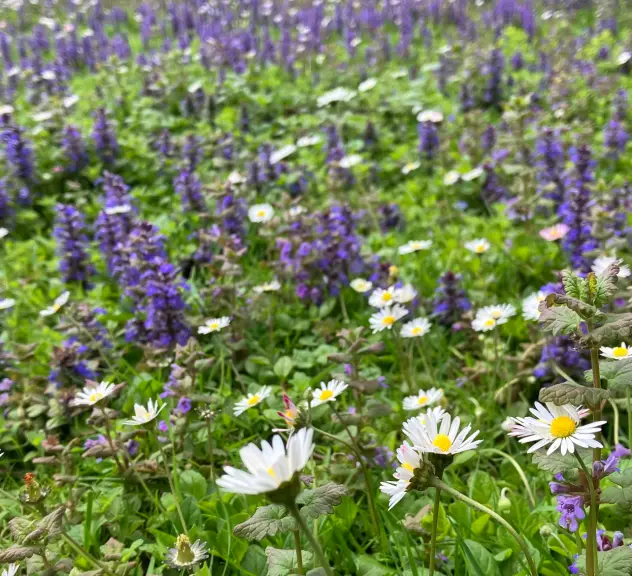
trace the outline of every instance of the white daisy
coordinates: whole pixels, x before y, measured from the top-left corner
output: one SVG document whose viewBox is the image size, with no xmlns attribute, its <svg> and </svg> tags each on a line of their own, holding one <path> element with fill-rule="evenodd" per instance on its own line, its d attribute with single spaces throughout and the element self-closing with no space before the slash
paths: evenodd
<svg viewBox="0 0 632 576">
<path fill-rule="evenodd" d="M 8 299 L 4 299 L 0 300 L 0 311 L 2 310 L 6 310 L 15 306 L 16 302 L 16 300 L 11 298 L 6 298 Z"/>
<path fill-rule="evenodd" d="M 124 204 L 104 209 L 105 215 L 115 215 L 129 213 L 133 208 L 128 204 Z"/>
<path fill-rule="evenodd" d="M 475 239 L 476 240 L 469 241 L 464 244 L 465 248 L 474 253 L 478 254 L 482 254 L 488 251 L 490 247 L 490 244 L 485 238 Z"/>
<path fill-rule="evenodd" d="M 615 264 L 619 266 L 619 272 L 617 275 L 618 278 L 628 278 L 632 273 L 629 267 L 623 264 L 623 261 L 614 257 L 602 256 L 595 259 L 591 269 L 595 274 L 600 275 L 604 273 L 610 265 Z"/>
<path fill-rule="evenodd" d="M 208 334 L 214 332 L 218 332 L 222 330 L 227 327 L 231 323 L 231 319 L 226 316 L 217 318 L 209 319 L 205 321 L 204 325 L 198 327 L 198 334 Z"/>
<path fill-rule="evenodd" d="M 298 139 L 296 144 L 298 148 L 314 146 L 322 141 L 322 136 L 316 134 L 314 135 L 310 135 L 302 137 Z"/>
<path fill-rule="evenodd" d="M 3 570 L 1 576 L 15 576 L 19 570 L 19 564 L 15 563 L 14 563 L 7 565 L 7 568 Z"/>
<path fill-rule="evenodd" d="M 570 229 L 568 225 L 564 224 L 556 224 L 556 225 L 540 230 L 539 235 L 544 239 L 548 241 L 556 241 L 564 238 Z"/>
<path fill-rule="evenodd" d="M 321 108 L 335 102 L 341 102 L 339 101 L 348 102 L 356 96 L 356 92 L 347 89 L 342 87 L 339 87 L 334 89 L 327 92 L 319 97 L 318 96 L 317 103 L 318 107 Z"/>
<path fill-rule="evenodd" d="M 480 332 L 485 332 L 493 330 L 499 324 L 496 320 L 490 316 L 485 317 L 477 315 L 477 316 L 472 322 L 472 327 L 475 331 Z"/>
<path fill-rule="evenodd" d="M 103 381 L 94 386 L 87 386 L 77 393 L 74 399 L 69 404 L 73 406 L 79 406 L 84 405 L 91 406 L 96 404 L 100 401 L 112 394 L 115 388 L 114 384 Z"/>
<path fill-rule="evenodd" d="M 427 391 L 421 390 L 415 395 L 405 397 L 403 403 L 404 410 L 419 410 L 436 403 L 443 397 L 444 393 L 442 389 L 431 388 Z"/>
<path fill-rule="evenodd" d="M 40 311 L 40 315 L 45 317 L 54 315 L 56 313 L 68 302 L 70 295 L 70 291 L 64 291 L 60 296 L 56 298 L 53 304 L 44 310 Z"/>
<path fill-rule="evenodd" d="M 437 419 L 434 413 L 429 410 L 426 415 L 424 425 L 419 418 L 412 418 L 405 422 L 403 426 L 404 434 L 412 441 L 414 448 L 421 452 L 429 452 L 446 455 L 452 455 L 469 450 L 475 449 L 483 440 L 475 440 L 480 431 L 476 431 L 470 435 L 471 425 L 467 426 L 460 431 L 460 417 L 453 418 L 447 412 Z"/>
<path fill-rule="evenodd" d="M 131 420 L 127 420 L 123 423 L 130 425 L 144 425 L 154 420 L 166 405 L 167 404 L 162 404 L 159 408 L 158 401 L 154 401 L 150 399 L 146 408 L 143 406 L 138 404 L 134 404 L 134 408 L 135 414 Z"/>
<path fill-rule="evenodd" d="M 605 421 L 594 422 L 583 426 L 579 426 L 581 418 L 586 412 L 569 404 L 558 406 L 552 403 L 546 403 L 546 407 L 537 401 L 535 407 L 529 410 L 536 417 L 513 418 L 514 425 L 508 435 L 520 438 L 520 443 L 536 442 L 527 452 L 531 453 L 550 444 L 547 454 L 551 454 L 559 448 L 563 456 L 567 453 L 574 453 L 576 445 L 583 448 L 601 448 L 602 444 L 595 439 Z"/>
<path fill-rule="evenodd" d="M 206 550 L 206 542 L 202 542 L 198 539 L 192 545 L 187 535 L 181 534 L 177 538 L 175 547 L 168 550 L 165 556 L 165 561 L 171 568 L 180 569 L 188 569 L 193 567 L 209 556 Z"/>
<path fill-rule="evenodd" d="M 364 93 L 374 88 L 377 84 L 377 80 L 374 78 L 368 78 L 368 79 L 364 81 L 358 85 L 358 92 Z"/>
<path fill-rule="evenodd" d="M 390 496 L 389 505 L 389 510 L 393 508 L 406 494 L 409 484 L 414 475 L 414 470 L 420 466 L 421 460 L 420 454 L 405 441 L 397 451 L 397 457 L 401 465 L 396 470 L 394 474 L 396 481 L 381 482 L 380 490 L 384 493 Z"/>
<path fill-rule="evenodd" d="M 432 245 L 432 240 L 418 240 L 416 241 L 410 241 L 403 245 L 398 248 L 398 252 L 400 255 L 404 255 L 412 253 L 418 251 L 425 250 L 429 249 Z"/>
<path fill-rule="evenodd" d="M 229 175 L 227 180 L 229 184 L 236 185 L 246 182 L 246 178 L 236 171 L 232 171 Z"/>
<path fill-rule="evenodd" d="M 407 338 L 415 338 L 423 336 L 428 333 L 431 326 L 431 324 L 427 318 L 417 318 L 413 320 L 408 322 L 403 325 L 400 333 L 402 337 Z"/>
<path fill-rule="evenodd" d="M 370 317 L 369 322 L 371 328 L 374 334 L 382 331 L 386 329 L 390 330 L 397 320 L 408 314 L 408 310 L 399 305 L 394 305 L 396 306 L 384 308 L 375 313 Z"/>
<path fill-rule="evenodd" d="M 467 182 L 475 180 L 481 176 L 482 174 L 483 176 L 484 171 L 481 167 L 477 167 L 461 175 L 462 180 Z"/>
<path fill-rule="evenodd" d="M 456 171 L 449 171 L 444 177 L 443 181 L 444 185 L 450 186 L 456 184 L 462 176 Z"/>
<path fill-rule="evenodd" d="M 394 289 L 393 297 L 394 301 L 401 304 L 405 304 L 412 301 L 417 296 L 417 292 L 411 284 L 404 284 L 402 287 Z"/>
<path fill-rule="evenodd" d="M 350 287 L 354 290 L 359 293 L 365 293 L 372 289 L 373 285 L 372 282 L 361 278 L 357 278 L 350 282 Z"/>
<path fill-rule="evenodd" d="M 545 300 L 546 296 L 543 292 L 539 291 L 529 295 L 523 300 L 522 305 L 523 312 L 522 315 L 525 320 L 533 320 L 537 321 L 540 317 L 539 304 Z"/>
<path fill-rule="evenodd" d="M 632 52 L 624 51 L 617 58 L 617 64 L 619 65 L 623 65 L 625 64 L 632 59 Z"/>
<path fill-rule="evenodd" d="M 4 238 L 5 237 L 9 234 L 9 232 L 6 228 L 0 227 L 0 239 Z"/>
<path fill-rule="evenodd" d="M 266 292 L 276 291 L 280 290 L 281 286 L 278 280 L 275 279 L 270 282 L 266 283 L 253 287 L 253 291 L 258 294 Z"/>
<path fill-rule="evenodd" d="M 620 346 L 614 348 L 604 347 L 599 348 L 603 357 L 612 359 L 619 360 L 632 357 L 632 348 L 627 347 L 626 343 L 622 342 Z"/>
<path fill-rule="evenodd" d="M 418 169 L 421 165 L 422 164 L 418 161 L 414 161 L 416 162 L 410 162 L 403 166 L 401 170 L 402 174 L 406 175 Z"/>
<path fill-rule="evenodd" d="M 513 427 L 515 423 L 512 417 L 508 417 L 502 422 L 501 427 L 501 429 L 506 432 L 510 432 Z"/>
<path fill-rule="evenodd" d="M 417 417 L 420 421 L 422 425 L 425 425 L 428 413 L 432 413 L 433 416 L 437 422 L 443 417 L 446 412 L 443 408 L 439 406 L 435 406 L 434 408 L 430 408 L 425 412 L 420 413 Z"/>
<path fill-rule="evenodd" d="M 348 169 L 361 163 L 363 159 L 360 155 L 352 154 L 353 155 L 344 156 L 338 163 L 341 168 Z"/>
<path fill-rule="evenodd" d="M 266 223 L 271 220 L 274 214 L 274 208 L 269 204 L 257 204 L 251 206 L 248 210 L 248 217 L 251 222 L 256 223 Z"/>
<path fill-rule="evenodd" d="M 487 306 L 478 310 L 476 314 L 476 318 L 491 319 L 495 320 L 496 324 L 498 325 L 506 323 L 509 319 L 516 314 L 516 308 L 510 304 L 502 304 L 498 305 Z"/>
<path fill-rule="evenodd" d="M 274 165 L 275 164 L 288 157 L 293 154 L 296 150 L 296 145 L 290 144 L 281 148 L 270 155 L 270 163 Z"/>
<path fill-rule="evenodd" d="M 368 301 L 369 305 L 377 308 L 381 308 L 391 306 L 395 301 L 395 287 L 390 287 L 385 290 L 380 288 L 373 291 Z"/>
<path fill-rule="evenodd" d="M 416 118 L 418 122 L 424 122 L 439 123 L 443 121 L 443 115 L 441 112 L 432 110 L 426 110 L 419 113 Z"/>
<path fill-rule="evenodd" d="M 234 413 L 237 417 L 249 409 L 259 404 L 270 395 L 271 391 L 271 386 L 263 386 L 254 394 L 251 393 L 247 395 L 247 397 L 242 399 L 235 404 L 234 409 Z"/>
<path fill-rule="evenodd" d="M 291 480 L 295 473 L 301 471 L 307 463 L 314 449 L 312 429 L 303 428 L 289 438 L 286 449 L 280 436 L 276 435 L 272 438 L 272 443 L 262 442 L 261 449 L 252 443 L 240 449 L 240 456 L 248 472 L 228 466 L 224 468 L 226 474 L 217 480 L 217 484 L 229 492 L 244 494 L 259 494 L 274 491 L 279 488 L 282 484 Z"/>
<path fill-rule="evenodd" d="M 313 398 L 310 404 L 312 408 L 330 401 L 333 401 L 348 388 L 348 385 L 341 381 L 333 379 L 326 384 L 321 381 L 320 388 L 313 391 Z"/>
</svg>

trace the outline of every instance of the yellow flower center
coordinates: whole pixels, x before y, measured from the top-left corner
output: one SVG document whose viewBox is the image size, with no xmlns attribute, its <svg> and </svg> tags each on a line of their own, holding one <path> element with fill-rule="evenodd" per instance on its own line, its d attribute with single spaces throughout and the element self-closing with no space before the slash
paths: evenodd
<svg viewBox="0 0 632 576">
<path fill-rule="evenodd" d="M 492 317 L 497 320 L 498 319 L 502 316 L 502 311 L 498 310 L 494 310 L 491 314 Z"/>
<path fill-rule="evenodd" d="M 423 405 L 428 402 L 428 397 L 425 395 L 418 398 L 418 403 L 419 405 Z"/>
<path fill-rule="evenodd" d="M 276 476 L 274 469 L 271 467 L 266 470 L 266 471 L 271 477 L 275 478 Z"/>
<path fill-rule="evenodd" d="M 284 413 L 286 417 L 286 418 L 293 419 L 294 417 L 292 411 L 288 409 Z"/>
<path fill-rule="evenodd" d="M 320 400 L 323 401 L 329 400 L 329 399 L 333 397 L 334 394 L 333 391 L 329 390 L 325 390 L 321 392 L 320 396 Z"/>
<path fill-rule="evenodd" d="M 217 322 L 213 322 L 209 324 L 209 328 L 212 330 L 217 330 L 219 327 L 219 323 Z"/>
<path fill-rule="evenodd" d="M 414 469 L 412 465 L 410 463 L 406 462 L 402 464 L 402 466 L 403 468 L 411 472 L 412 473 L 414 473 Z"/>
<path fill-rule="evenodd" d="M 387 302 L 391 301 L 393 297 L 391 293 L 387 292 L 386 292 L 382 294 L 382 301 Z"/>
<path fill-rule="evenodd" d="M 485 250 L 485 246 L 481 244 L 477 244 L 479 245 L 476 245 L 475 250 L 476 253 L 483 253 Z"/>
<path fill-rule="evenodd" d="M 92 393 L 89 397 L 89 401 L 93 403 L 97 402 L 99 398 L 98 397 L 96 393 Z"/>
<path fill-rule="evenodd" d="M 392 326 L 396 320 L 396 319 L 394 316 L 390 315 L 383 318 L 383 324 L 387 326 Z"/>
<path fill-rule="evenodd" d="M 553 419 L 550 426 L 550 431 L 552 435 L 556 438 L 566 438 L 570 436 L 574 433 L 577 428 L 577 423 L 571 418 L 567 416 L 560 416 Z"/>
<path fill-rule="evenodd" d="M 261 218 L 265 216 L 265 214 L 266 214 L 264 210 L 260 210 L 257 212 L 257 216 Z"/>
<path fill-rule="evenodd" d="M 139 411 L 140 417 L 141 419 L 145 420 L 149 419 L 150 415 L 148 411 L 144 408 Z"/>
<path fill-rule="evenodd" d="M 452 442 L 448 436 L 444 434 L 438 434 L 433 441 L 433 445 L 443 452 L 448 452 L 452 445 Z"/>
<path fill-rule="evenodd" d="M 248 406 L 253 406 L 259 403 L 260 399 L 260 397 L 259 395 L 255 395 L 250 398 L 247 401 Z"/>
<path fill-rule="evenodd" d="M 179 535 L 176 541 L 177 557 L 176 559 L 178 563 L 184 565 L 189 564 L 194 561 L 195 555 L 192 550 L 190 544 L 189 538 L 185 535 Z"/>
<path fill-rule="evenodd" d="M 398 267 L 394 265 L 391 265 L 389 268 L 389 275 L 392 276 L 396 276 L 398 273 Z"/>
<path fill-rule="evenodd" d="M 621 347 L 617 347 L 613 349 L 613 356 L 617 358 L 622 358 L 627 356 L 628 354 L 628 349 L 626 348 Z"/>
<path fill-rule="evenodd" d="M 491 327 L 495 326 L 496 322 L 494 319 L 489 319 L 485 321 L 484 326 L 487 327 Z"/>
<path fill-rule="evenodd" d="M 414 336 L 421 334 L 423 331 L 424 330 L 420 327 L 413 327 L 411 331 L 412 335 L 416 335 Z"/>
</svg>

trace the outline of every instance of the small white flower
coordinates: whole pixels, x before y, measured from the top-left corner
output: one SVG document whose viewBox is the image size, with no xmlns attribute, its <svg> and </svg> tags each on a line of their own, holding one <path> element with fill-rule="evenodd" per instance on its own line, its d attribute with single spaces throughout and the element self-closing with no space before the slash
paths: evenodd
<svg viewBox="0 0 632 576">
<path fill-rule="evenodd" d="M 326 384 L 321 381 L 320 388 L 313 390 L 313 398 L 310 404 L 312 408 L 330 401 L 334 401 L 338 396 L 348 388 L 348 385 L 341 381 L 333 379 Z"/>
<path fill-rule="evenodd" d="M 6 569 L 3 570 L 1 576 L 14 576 L 18 573 L 19 569 L 19 564 L 15 563 L 13 563 L 8 565 Z"/>
<path fill-rule="evenodd" d="M 540 317 L 539 304 L 545 300 L 546 296 L 543 292 L 539 291 L 531 294 L 524 299 L 522 304 L 523 314 L 523 318 L 526 320 L 533 320 L 537 321 Z"/>
<path fill-rule="evenodd" d="M 417 116 L 417 121 L 422 122 L 441 123 L 443 120 L 443 115 L 440 111 L 426 110 L 421 112 Z"/>
<path fill-rule="evenodd" d="M 400 333 L 403 338 L 414 338 L 421 337 L 428 333 L 431 326 L 431 324 L 427 318 L 417 318 L 408 322 L 403 325 Z"/>
<path fill-rule="evenodd" d="M 322 136 L 317 134 L 313 134 L 315 135 L 310 135 L 299 138 L 296 144 L 298 148 L 308 147 L 316 145 L 322 141 Z"/>
<path fill-rule="evenodd" d="M 484 171 L 481 167 L 477 167 L 464 174 L 461 177 L 462 180 L 467 182 L 472 181 L 478 179 L 482 174 L 483 176 Z"/>
<path fill-rule="evenodd" d="M 198 328 L 198 334 L 208 334 L 214 332 L 218 332 L 224 329 L 231 323 L 231 318 L 224 316 L 217 318 L 209 319 L 205 321 L 204 325 Z"/>
<path fill-rule="evenodd" d="M 418 240 L 416 241 L 410 241 L 403 245 L 398 248 L 398 252 L 400 255 L 404 255 L 423 250 L 429 249 L 432 245 L 432 240 Z"/>
<path fill-rule="evenodd" d="M 485 317 L 476 315 L 478 316 L 472 321 L 472 327 L 475 331 L 480 332 L 485 332 L 493 330 L 498 324 L 497 320 L 491 317 Z"/>
<path fill-rule="evenodd" d="M 293 154 L 296 150 L 296 145 L 290 144 L 283 147 L 271 154 L 270 159 L 270 163 L 274 165 Z"/>
<path fill-rule="evenodd" d="M 3 105 L 1 106 L 0 107 L 0 116 L 4 116 L 11 115 L 14 113 L 14 109 L 12 106 L 8 105 Z"/>
<path fill-rule="evenodd" d="M 120 205 L 112 207 L 106 208 L 105 207 L 104 211 L 106 215 L 115 215 L 129 213 L 133 208 L 128 204 L 123 204 L 125 205 Z"/>
<path fill-rule="evenodd" d="M 528 454 L 551 444 L 547 452 L 549 455 L 559 449 L 562 455 L 575 452 L 575 445 L 584 448 L 601 448 L 602 444 L 595 439 L 605 421 L 593 422 L 583 426 L 579 426 L 581 418 L 586 412 L 569 404 L 558 406 L 552 403 L 546 403 L 546 407 L 537 401 L 535 407 L 529 410 L 536 417 L 512 418 L 514 423 L 508 435 L 520 438 L 520 443 L 536 442 L 529 448 Z"/>
<path fill-rule="evenodd" d="M 601 347 L 600 350 L 603 357 L 611 359 L 619 360 L 632 357 L 632 348 L 628 347 L 625 342 L 622 342 L 620 346 L 612 348 L 606 347 Z"/>
<path fill-rule="evenodd" d="M 402 168 L 401 172 L 405 175 L 406 175 L 413 171 L 418 169 L 421 165 L 420 161 L 417 161 L 408 163 Z"/>
<path fill-rule="evenodd" d="M 246 182 L 246 180 L 240 173 L 236 171 L 233 171 L 229 174 L 228 179 L 228 183 L 233 185 L 237 185 Z"/>
<path fill-rule="evenodd" d="M 478 254 L 482 254 L 488 251 L 490 247 L 490 244 L 485 238 L 475 239 L 476 240 L 469 241 L 464 244 L 465 248 L 474 253 Z"/>
<path fill-rule="evenodd" d="M 71 108 L 79 101 L 79 97 L 76 95 L 72 95 L 63 99 L 62 103 L 65 109 L 66 108 Z"/>
<path fill-rule="evenodd" d="M 262 442 L 261 449 L 252 443 L 240 449 L 240 456 L 249 473 L 229 466 L 223 468 L 226 474 L 217 480 L 217 485 L 230 492 L 244 494 L 259 494 L 273 491 L 277 489 L 305 467 L 314 449 L 312 429 L 302 428 L 289 438 L 286 449 L 280 436 L 276 435 L 272 438 L 272 443 Z"/>
<path fill-rule="evenodd" d="M 269 204 L 258 204 L 251 206 L 248 210 L 248 217 L 251 222 L 256 223 L 265 223 L 271 220 L 274 214 L 274 208 Z"/>
<path fill-rule="evenodd" d="M 515 424 L 515 423 L 512 417 L 508 417 L 502 422 L 501 426 L 501 429 L 506 432 L 509 433 Z"/>
<path fill-rule="evenodd" d="M 392 78 L 397 79 L 405 77 L 408 75 L 408 71 L 405 69 L 399 69 L 399 70 L 392 72 L 391 75 Z"/>
<path fill-rule="evenodd" d="M 258 294 L 266 292 L 276 291 L 280 290 L 281 286 L 278 280 L 275 279 L 270 282 L 266 283 L 253 287 L 253 291 Z"/>
<path fill-rule="evenodd" d="M 134 408 L 135 414 L 131 420 L 127 420 L 123 423 L 130 425 L 144 425 L 154 420 L 166 405 L 167 404 L 162 404 L 159 408 L 158 401 L 154 401 L 150 399 L 146 408 L 143 406 L 138 404 L 134 404 Z"/>
<path fill-rule="evenodd" d="M 443 408 L 439 406 L 435 406 L 434 408 L 428 408 L 426 412 L 423 412 L 417 416 L 423 426 L 426 422 L 428 413 L 432 413 L 434 417 L 437 422 L 443 417 L 446 412 Z"/>
<path fill-rule="evenodd" d="M 360 83 L 358 87 L 358 91 L 362 93 L 366 92 L 374 88 L 377 84 L 377 80 L 374 78 L 370 78 Z"/>
<path fill-rule="evenodd" d="M 444 177 L 443 181 L 444 185 L 450 186 L 455 184 L 460 180 L 461 176 L 459 172 L 455 171 L 449 171 Z"/>
<path fill-rule="evenodd" d="M 381 308 L 390 306 L 395 303 L 395 287 L 390 287 L 385 290 L 381 288 L 374 290 L 369 298 L 369 305 L 377 308 Z"/>
<path fill-rule="evenodd" d="M 402 287 L 394 289 L 393 298 L 397 303 L 404 304 L 411 302 L 417 296 L 417 292 L 411 284 L 404 284 Z"/>
<path fill-rule="evenodd" d="M 103 381 L 92 387 L 88 386 L 84 387 L 75 397 L 70 403 L 71 406 L 80 406 L 82 405 L 91 406 L 96 404 L 110 395 L 111 395 L 115 388 L 114 384 Z"/>
<path fill-rule="evenodd" d="M 65 290 L 60 296 L 56 298 L 53 304 L 49 307 L 39 312 L 41 316 L 51 316 L 58 312 L 68 301 L 70 296 L 70 292 Z"/>
<path fill-rule="evenodd" d="M 408 314 L 408 310 L 398 304 L 393 307 L 384 308 L 375 313 L 370 317 L 369 322 L 371 328 L 374 334 L 382 331 L 386 329 L 390 330 L 397 320 Z"/>
<path fill-rule="evenodd" d="M 356 92 L 347 89 L 342 87 L 338 87 L 318 97 L 317 102 L 318 107 L 321 108 L 335 102 L 348 102 L 356 96 Z"/>
<path fill-rule="evenodd" d="M 180 570 L 192 568 L 208 557 L 209 555 L 206 550 L 206 542 L 202 542 L 198 539 L 192 544 L 187 536 L 183 534 L 178 536 L 175 547 L 168 550 L 165 556 L 165 561 L 169 567 Z"/>
<path fill-rule="evenodd" d="M 556 241 L 561 239 L 566 236 L 570 229 L 566 224 L 556 224 L 556 225 L 540 230 L 539 235 L 544 239 L 548 241 Z"/>
<path fill-rule="evenodd" d="M 470 435 L 471 424 L 459 431 L 460 421 L 459 416 L 453 419 L 449 413 L 444 413 L 438 421 L 432 410 L 427 410 L 424 425 L 419 418 L 412 418 L 405 422 L 403 426 L 404 433 L 412 442 L 414 448 L 421 452 L 428 452 L 445 455 L 452 455 L 475 449 L 483 440 L 475 440 L 480 431 L 476 431 Z"/>
<path fill-rule="evenodd" d="M 439 401 L 443 397 L 444 393 L 442 389 L 431 388 L 427 391 L 421 390 L 415 395 L 405 397 L 403 403 L 404 410 L 419 410 L 427 407 Z"/>
<path fill-rule="evenodd" d="M 360 278 L 356 278 L 350 282 L 350 287 L 355 291 L 359 293 L 365 293 L 372 289 L 373 283 L 370 281 Z"/>
<path fill-rule="evenodd" d="M 235 404 L 234 409 L 234 413 L 237 417 L 249 409 L 259 404 L 268 397 L 271 393 L 271 387 L 267 386 L 263 386 L 254 394 L 251 393 L 247 395 L 247 397 L 242 399 Z"/>
<path fill-rule="evenodd" d="M 15 306 L 16 302 L 16 300 L 11 298 L 6 298 L 8 299 L 4 299 L 0 300 L 0 311 L 2 310 L 6 310 Z"/>
<path fill-rule="evenodd" d="M 353 167 L 362 162 L 362 157 L 356 154 L 352 154 L 344 157 L 339 161 L 339 165 L 341 168 L 348 169 Z"/>
<path fill-rule="evenodd" d="M 6 228 L 0 227 L 0 239 L 4 238 L 5 237 L 9 234 L 9 232 Z"/>
<path fill-rule="evenodd" d="M 49 120 L 54 116 L 52 112 L 48 111 L 44 111 L 39 113 L 32 116 L 33 120 L 38 123 L 45 122 Z"/>
<path fill-rule="evenodd" d="M 389 504 L 389 510 L 393 508 L 405 495 L 410 481 L 414 476 L 415 469 L 419 467 L 421 463 L 421 457 L 419 453 L 405 441 L 397 451 L 397 457 L 401 465 L 396 470 L 394 474 L 395 481 L 382 482 L 379 489 L 390 497 Z"/>
<path fill-rule="evenodd" d="M 498 325 L 506 323 L 510 317 L 515 316 L 516 310 L 512 304 L 502 304 L 500 305 L 495 305 L 482 308 L 477 311 L 475 319 L 472 323 L 474 330 L 479 331 L 486 331 L 494 329 Z"/>
<path fill-rule="evenodd" d="M 610 265 L 615 264 L 619 266 L 619 272 L 617 275 L 618 278 L 628 278 L 631 274 L 630 268 L 626 265 L 624 265 L 622 260 L 614 257 L 602 256 L 595 259 L 591 269 L 595 274 L 600 275 L 606 271 Z"/>
<path fill-rule="evenodd" d="M 627 63 L 632 57 L 632 52 L 624 51 L 618 56 L 617 60 L 617 64 L 619 65 L 623 65 Z"/>
</svg>

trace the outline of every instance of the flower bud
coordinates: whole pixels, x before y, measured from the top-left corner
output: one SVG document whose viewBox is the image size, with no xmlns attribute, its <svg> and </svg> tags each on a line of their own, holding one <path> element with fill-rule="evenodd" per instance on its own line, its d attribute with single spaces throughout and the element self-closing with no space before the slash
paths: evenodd
<svg viewBox="0 0 632 576">
<path fill-rule="evenodd" d="M 511 500 L 507 496 L 508 488 L 502 488 L 501 495 L 498 503 L 498 507 L 500 511 L 509 511 L 512 506 Z"/>
<path fill-rule="evenodd" d="M 550 537 L 553 533 L 552 525 L 548 524 L 544 524 L 540 529 L 539 531 L 541 536 L 545 538 L 546 538 Z"/>
</svg>

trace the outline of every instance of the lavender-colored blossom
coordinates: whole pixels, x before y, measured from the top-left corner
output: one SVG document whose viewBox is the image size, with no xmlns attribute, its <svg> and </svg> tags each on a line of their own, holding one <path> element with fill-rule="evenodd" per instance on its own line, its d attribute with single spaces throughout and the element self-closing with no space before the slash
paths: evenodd
<svg viewBox="0 0 632 576">
<path fill-rule="evenodd" d="M 625 152 L 626 146 L 629 139 L 629 135 L 624 126 L 621 122 L 614 118 L 608 122 L 608 123 L 604 129 L 603 136 L 604 146 L 607 150 L 607 154 L 610 158 L 617 159 L 621 153 Z"/>
<path fill-rule="evenodd" d="M 625 447 L 620 444 L 616 444 L 616 445 L 611 454 L 612 455 L 620 459 L 632 456 L 632 450 L 629 449 Z"/>
<path fill-rule="evenodd" d="M 32 146 L 29 141 L 24 138 L 24 130 L 18 127 L 10 127 L 2 133 L 2 138 L 5 148 L 5 157 L 15 176 L 25 181 L 31 181 L 34 175 L 34 167 Z"/>
<path fill-rule="evenodd" d="M 508 200 L 507 190 L 502 184 L 498 175 L 495 170 L 494 165 L 490 163 L 486 163 L 483 167 L 485 178 L 480 193 L 481 197 L 487 206 L 490 206 L 495 203 Z"/>
<path fill-rule="evenodd" d="M 88 165 L 89 159 L 87 151 L 81 134 L 75 126 L 69 125 L 64 128 L 62 139 L 62 147 L 66 161 L 66 170 L 71 173 L 79 173 L 84 167 Z"/>
<path fill-rule="evenodd" d="M 114 128 L 109 120 L 105 109 L 99 107 L 94 116 L 94 122 L 92 135 L 98 155 L 102 162 L 107 165 L 112 164 L 115 160 L 119 150 L 118 144 Z"/>
<path fill-rule="evenodd" d="M 488 62 L 485 67 L 486 85 L 483 100 L 488 106 L 500 107 L 503 96 L 503 88 L 502 84 L 504 64 L 504 58 L 501 50 L 496 48 L 491 51 Z"/>
<path fill-rule="evenodd" d="M 174 180 L 174 187 L 181 199 L 183 210 L 197 212 L 201 213 L 206 211 L 206 206 L 202 194 L 202 186 L 200 180 L 194 172 L 184 169 L 178 175 Z"/>
<path fill-rule="evenodd" d="M 555 367 L 556 366 L 572 376 L 582 377 L 584 371 L 590 369 L 590 360 L 586 358 L 571 339 L 565 336 L 557 336 L 552 339 L 543 347 L 540 359 L 533 372 L 534 376 L 539 379 L 551 381 L 555 381 L 559 377 Z"/>
<path fill-rule="evenodd" d="M 404 217 L 397 203 L 391 203 L 389 204 L 381 204 L 378 208 L 378 217 L 381 229 L 385 233 L 391 230 L 403 230 L 405 226 L 405 222 Z"/>
<path fill-rule="evenodd" d="M 435 124 L 429 121 L 419 122 L 417 128 L 419 141 L 419 145 L 418 147 L 420 155 L 427 160 L 432 160 L 436 155 L 439 149 L 440 144 L 438 130 Z"/>
<path fill-rule="evenodd" d="M 557 511 L 561 513 L 559 524 L 562 528 L 568 529 L 572 532 L 576 532 L 579 527 L 579 521 L 583 520 L 586 516 L 584 508 L 584 501 L 583 496 L 579 495 L 573 496 L 561 495 L 558 496 Z"/>
<path fill-rule="evenodd" d="M 433 316 L 438 322 L 455 330 L 459 330 L 459 322 L 464 312 L 471 310 L 471 304 L 466 295 L 465 291 L 461 286 L 461 275 L 453 273 L 452 271 L 447 271 L 439 278 L 433 301 Z"/>
<path fill-rule="evenodd" d="M 90 263 L 87 251 L 88 239 L 86 235 L 83 215 L 72 205 L 58 204 L 57 209 L 57 215 L 54 233 L 57 244 L 57 253 L 60 260 L 60 268 L 65 282 L 80 282 L 85 288 L 89 288 L 89 278 L 96 272 Z"/>
<path fill-rule="evenodd" d="M 188 171 L 193 171 L 198 165 L 202 157 L 202 140 L 196 136 L 192 134 L 186 137 L 184 143 L 182 152 L 185 164 Z"/>
<path fill-rule="evenodd" d="M 486 154 L 490 153 L 493 149 L 496 143 L 497 138 L 496 134 L 496 130 L 492 124 L 489 124 L 485 129 L 482 134 L 481 139 L 481 146 L 483 150 Z"/>
<path fill-rule="evenodd" d="M 536 162 L 538 183 L 540 187 L 544 192 L 543 197 L 550 199 L 553 203 L 556 211 L 564 199 L 565 193 L 565 185 L 563 175 L 565 157 L 563 145 L 556 131 L 546 127 L 539 136 L 536 142 Z"/>
<path fill-rule="evenodd" d="M 12 201 L 9 193 L 7 180 L 3 178 L 0 181 L 0 223 L 7 224 L 13 215 Z"/>
<path fill-rule="evenodd" d="M 192 407 L 192 403 L 190 399 L 186 397 L 181 397 L 179 401 L 177 406 L 177 410 L 181 415 L 185 415 L 186 414 L 190 411 Z"/>
</svg>

